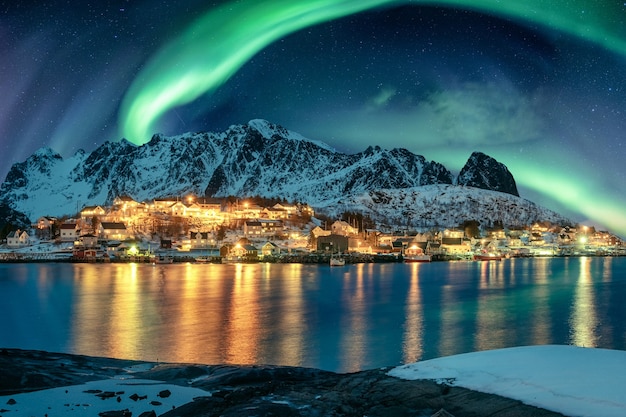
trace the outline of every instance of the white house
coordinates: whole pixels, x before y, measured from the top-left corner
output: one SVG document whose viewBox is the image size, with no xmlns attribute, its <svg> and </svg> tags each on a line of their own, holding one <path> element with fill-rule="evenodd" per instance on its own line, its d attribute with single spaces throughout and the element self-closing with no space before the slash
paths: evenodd
<svg viewBox="0 0 626 417">
<path fill-rule="evenodd" d="M 80 214 L 83 221 L 91 221 L 91 220 L 94 216 L 99 217 L 103 216 L 107 213 L 106 212 L 101 206 L 87 206 L 82 209 Z"/>
<path fill-rule="evenodd" d="M 245 237 L 266 237 L 278 235 L 282 233 L 283 229 L 283 222 L 279 220 L 261 219 L 256 220 L 248 220 L 244 222 L 243 230 Z"/>
<path fill-rule="evenodd" d="M 26 231 L 22 231 L 18 229 L 18 230 L 11 232 L 7 235 L 7 246 L 14 248 L 27 246 L 31 244 L 30 237 Z"/>
<path fill-rule="evenodd" d="M 348 223 L 344 221 L 336 220 L 331 226 L 331 230 L 333 234 L 345 236 L 355 235 L 358 234 L 358 229 L 353 227 Z"/>
<path fill-rule="evenodd" d="M 78 239 L 80 235 L 80 230 L 76 223 L 63 223 L 60 228 L 60 240 L 67 242 L 72 242 Z"/>
<path fill-rule="evenodd" d="M 99 226 L 99 236 L 105 239 L 110 240 L 117 240 L 121 241 L 129 238 L 130 235 L 124 223 L 114 222 L 101 222 Z"/>
<path fill-rule="evenodd" d="M 261 248 L 261 254 L 263 257 L 268 256 L 276 256 L 280 255 L 281 251 L 280 247 L 273 243 L 268 241 Z"/>
<path fill-rule="evenodd" d="M 190 247 L 193 249 L 200 249 L 212 247 L 215 245 L 215 238 L 213 234 L 208 232 L 200 232 L 190 231 Z"/>
</svg>

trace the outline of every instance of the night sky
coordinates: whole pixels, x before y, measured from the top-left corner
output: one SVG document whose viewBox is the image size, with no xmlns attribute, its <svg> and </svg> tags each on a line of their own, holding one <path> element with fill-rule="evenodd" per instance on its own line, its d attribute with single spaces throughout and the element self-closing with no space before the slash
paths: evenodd
<svg viewBox="0 0 626 417">
<path fill-rule="evenodd" d="M 190 131 L 218 131 L 261 117 L 348 153 L 361 151 L 371 144 L 386 148 L 403 147 L 458 172 L 473 150 L 485 152 L 507 165 L 516 178 L 522 196 L 580 221 L 604 227 L 626 238 L 626 2 L 606 0 L 466 1 L 290 0 L 214 2 L 198 1 L 145 1 L 45 1 L 34 3 L 2 2 L 0 15 L 0 175 L 3 179 L 12 163 L 21 162 L 41 146 L 49 146 L 67 158 L 80 148 L 91 151 L 106 141 L 125 138 L 137 144 L 146 143 L 153 133 L 178 134 Z"/>
</svg>

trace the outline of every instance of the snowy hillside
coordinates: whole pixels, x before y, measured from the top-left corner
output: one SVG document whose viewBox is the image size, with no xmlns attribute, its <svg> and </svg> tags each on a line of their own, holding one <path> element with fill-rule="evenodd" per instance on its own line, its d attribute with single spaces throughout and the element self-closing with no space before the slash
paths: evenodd
<svg viewBox="0 0 626 417">
<path fill-rule="evenodd" d="M 156 135 L 145 145 L 135 146 L 125 140 L 105 143 L 90 153 L 80 152 L 65 160 L 49 148 L 40 149 L 25 161 L 14 165 L 0 188 L 0 199 L 13 209 L 27 215 L 32 221 L 43 215 L 73 215 L 86 205 L 109 205 L 116 196 L 127 195 L 138 201 L 167 197 L 180 197 L 191 194 L 211 197 L 242 196 L 263 196 L 305 202 L 313 206 L 338 211 L 346 209 L 371 212 L 374 216 L 406 224 L 407 219 L 416 224 L 458 224 L 458 219 L 491 218 L 517 223 L 532 219 L 552 220 L 557 216 L 516 197 L 517 191 L 513 177 L 504 166 L 486 155 L 476 152 L 468 159 L 461 181 L 479 188 L 454 187 L 455 178 L 443 165 L 402 149 L 387 150 L 372 146 L 357 154 L 345 154 L 336 151 L 324 143 L 307 139 L 296 133 L 264 120 L 252 120 L 248 124 L 232 126 L 222 133 L 189 133 L 171 137 Z M 477 188 L 501 191 L 497 193 L 485 193 Z M 339 207 L 330 207 L 341 200 Z"/>
<path fill-rule="evenodd" d="M 378 224 L 408 226 L 422 228 L 434 226 L 458 226 L 466 220 L 477 220 L 483 225 L 491 225 L 496 221 L 500 221 L 507 226 L 522 226 L 538 221 L 549 221 L 559 224 L 570 223 L 567 219 L 557 213 L 537 205 L 529 201 L 509 194 L 463 186 L 439 185 L 422 186 L 398 190 L 377 190 L 357 195 L 343 197 L 333 201 L 328 201 L 318 206 L 319 210 L 334 216 L 346 211 L 361 213 L 366 213 Z"/>
</svg>

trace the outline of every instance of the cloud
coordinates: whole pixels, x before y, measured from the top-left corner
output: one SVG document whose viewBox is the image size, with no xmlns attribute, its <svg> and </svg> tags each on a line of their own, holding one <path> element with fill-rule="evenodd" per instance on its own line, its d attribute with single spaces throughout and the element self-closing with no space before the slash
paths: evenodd
<svg viewBox="0 0 626 417">
<path fill-rule="evenodd" d="M 397 92 L 397 89 L 393 87 L 382 87 L 376 95 L 370 99 L 367 106 L 368 110 L 373 111 L 380 110 L 378 109 L 384 108 L 388 105 L 394 96 Z"/>
<path fill-rule="evenodd" d="M 393 141 L 394 145 L 418 152 L 428 149 L 439 149 L 454 146 L 470 149 L 479 149 L 485 146 L 508 144 L 519 144 L 538 140 L 542 137 L 545 123 L 537 110 L 541 98 L 522 94 L 510 85 L 466 83 L 455 88 L 436 91 L 419 101 L 408 93 L 389 87 L 380 90 L 378 94 L 361 105 L 338 111 L 317 111 L 313 117 L 298 126 L 303 125 L 303 134 L 322 139 L 333 138 L 335 143 L 349 150 L 358 151 L 369 145 L 381 145 Z"/>
<path fill-rule="evenodd" d="M 541 117 L 536 113 L 532 97 L 524 96 L 510 87 L 507 88 L 497 84 L 479 84 L 474 83 L 465 85 L 459 89 L 441 91 L 430 96 L 424 104 L 420 106 L 419 112 L 425 114 L 435 126 L 437 135 L 442 143 L 449 145 L 485 145 L 526 142 L 539 139 L 543 130 Z"/>
</svg>

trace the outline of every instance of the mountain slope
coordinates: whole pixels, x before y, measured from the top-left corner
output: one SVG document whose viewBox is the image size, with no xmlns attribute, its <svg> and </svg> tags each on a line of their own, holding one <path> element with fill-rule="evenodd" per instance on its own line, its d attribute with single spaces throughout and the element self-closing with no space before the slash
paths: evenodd
<svg viewBox="0 0 626 417">
<path fill-rule="evenodd" d="M 248 124 L 232 126 L 223 133 L 189 133 L 177 136 L 155 135 L 148 143 L 138 147 L 126 141 L 105 143 L 89 154 L 81 151 L 66 160 L 50 149 L 42 148 L 24 162 L 13 165 L 0 189 L 0 201 L 5 201 L 14 210 L 24 213 L 32 220 L 44 215 L 74 214 L 87 205 L 109 205 L 116 196 L 127 195 L 138 201 L 192 194 L 221 197 L 230 195 L 275 197 L 306 202 L 315 207 L 330 207 L 331 203 L 354 201 L 382 190 L 390 196 L 397 207 L 403 206 L 400 196 L 408 197 L 425 186 L 448 185 L 447 192 L 452 193 L 455 178 L 443 165 L 402 149 L 387 150 L 372 146 L 356 154 L 339 153 L 322 142 L 309 140 L 296 133 L 263 120 L 252 120 Z M 514 180 L 504 165 L 483 154 L 473 153 L 457 182 L 482 188 L 517 194 Z M 373 212 L 379 211 L 375 198 L 363 208 Z M 464 198 L 483 199 L 482 195 L 467 191 Z M 457 217 L 441 215 L 439 222 Z M 393 193 L 388 190 L 410 190 L 405 192 Z M 518 213 L 519 218 L 533 217 Z M 415 211 L 413 219 L 421 216 Z"/>
<path fill-rule="evenodd" d="M 367 213 L 377 224 L 393 226 L 417 227 L 421 228 L 458 226 L 467 220 L 478 220 L 481 225 L 490 226 L 498 222 L 508 226 L 523 226 L 539 221 L 549 221 L 558 224 L 568 224 L 572 222 L 554 211 L 549 210 L 527 200 L 505 193 L 471 187 L 440 184 L 402 189 L 371 191 L 357 195 L 346 196 L 335 201 L 329 201 L 318 209 L 331 216 L 337 216 L 344 212 Z"/>
<path fill-rule="evenodd" d="M 493 158 L 480 152 L 473 152 L 469 159 L 460 172 L 457 181 L 458 185 L 469 186 L 489 190 L 499 191 L 517 196 L 519 195 L 515 181 L 512 175 L 504 164 L 498 162 Z"/>
</svg>

